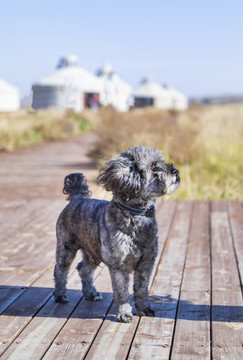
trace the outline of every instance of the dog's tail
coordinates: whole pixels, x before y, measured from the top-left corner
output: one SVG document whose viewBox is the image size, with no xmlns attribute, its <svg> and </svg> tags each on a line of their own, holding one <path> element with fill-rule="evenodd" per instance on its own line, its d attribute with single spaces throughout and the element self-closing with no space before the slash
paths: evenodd
<svg viewBox="0 0 243 360">
<path fill-rule="evenodd" d="M 90 192 L 88 187 L 86 178 L 84 177 L 82 173 L 73 173 L 71 174 L 66 176 L 64 180 L 63 194 L 68 195 L 66 200 L 72 201 L 73 199 L 82 198 L 87 198 L 91 196 L 91 192 Z"/>
</svg>

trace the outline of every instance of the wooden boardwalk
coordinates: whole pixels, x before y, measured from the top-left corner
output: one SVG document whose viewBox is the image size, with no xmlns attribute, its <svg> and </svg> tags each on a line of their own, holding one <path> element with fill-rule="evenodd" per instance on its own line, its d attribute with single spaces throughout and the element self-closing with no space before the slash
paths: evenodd
<svg viewBox="0 0 243 360">
<path fill-rule="evenodd" d="M 74 262 L 68 281 L 70 302 L 65 305 L 55 303 L 53 299 L 53 269 L 55 261 L 55 220 L 66 203 L 61 191 L 63 178 L 69 172 L 80 171 L 86 174 L 95 194 L 96 190 L 93 181 L 98 171 L 85 154 L 93 141 L 89 134 L 67 141 L 35 146 L 18 152 L 0 155 L 0 201 L 1 205 L 0 278 L 0 353 L 3 359 L 101 359 L 142 359 L 146 360 L 153 359 L 221 359 L 238 360 L 243 359 L 243 313 L 242 290 L 243 268 L 243 202 L 159 202 L 157 206 L 157 217 L 159 228 L 159 252 L 150 285 L 151 303 L 157 314 L 154 318 L 134 316 L 132 323 L 124 324 L 115 321 L 111 284 L 106 267 L 102 266 L 96 271 L 96 288 L 104 294 L 101 302 L 88 302 L 83 297 L 79 278 L 74 266 L 79 259 Z"/>
</svg>

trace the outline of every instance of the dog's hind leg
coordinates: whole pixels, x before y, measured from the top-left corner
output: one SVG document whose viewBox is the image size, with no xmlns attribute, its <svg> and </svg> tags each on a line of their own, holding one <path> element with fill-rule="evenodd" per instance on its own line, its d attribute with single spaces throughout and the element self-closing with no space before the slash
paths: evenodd
<svg viewBox="0 0 243 360">
<path fill-rule="evenodd" d="M 60 239 L 58 239 L 57 247 L 56 252 L 56 263 L 54 271 L 55 288 L 54 293 L 55 301 L 58 302 L 62 303 L 66 303 L 68 302 L 68 298 L 66 294 L 66 286 L 68 273 L 72 262 L 74 259 L 77 252 L 77 248 L 70 246 L 71 240 L 69 242 L 65 241 L 60 241 Z"/>
<path fill-rule="evenodd" d="M 93 284 L 93 278 L 94 272 L 98 265 L 97 264 L 93 259 L 89 257 L 84 255 L 84 259 L 77 265 L 77 269 L 82 283 L 82 290 L 84 295 L 87 301 L 88 300 L 97 301 L 102 300 L 102 295 L 98 292 L 97 291 Z"/>
</svg>

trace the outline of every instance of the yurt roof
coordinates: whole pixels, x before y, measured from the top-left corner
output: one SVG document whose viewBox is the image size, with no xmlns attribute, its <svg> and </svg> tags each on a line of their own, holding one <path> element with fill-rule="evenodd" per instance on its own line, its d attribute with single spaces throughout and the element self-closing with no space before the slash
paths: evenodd
<svg viewBox="0 0 243 360">
<path fill-rule="evenodd" d="M 145 77 L 140 83 L 136 89 L 135 88 L 134 95 L 137 97 L 161 97 L 161 96 L 165 97 L 167 96 L 167 92 L 166 91 L 161 85 L 157 83 L 149 77 Z"/>
<path fill-rule="evenodd" d="M 73 55 L 71 56 L 63 57 L 58 61 L 57 69 L 52 72 L 38 81 L 33 85 L 60 86 L 68 86 L 77 88 L 86 92 L 99 92 L 101 89 L 101 82 L 97 77 L 87 70 L 86 70 L 78 65 L 78 58 Z"/>
<path fill-rule="evenodd" d="M 108 81 L 114 84 L 114 87 L 120 92 L 125 92 L 132 93 L 133 89 L 132 86 L 131 86 L 120 78 L 114 71 L 110 63 L 108 62 L 106 63 L 105 63 L 103 67 L 97 70 L 96 74 L 100 79 L 102 82 L 104 86 L 107 81 Z"/>
<path fill-rule="evenodd" d="M 164 88 L 168 93 L 171 97 L 180 99 L 187 100 L 187 97 L 179 91 L 170 85 L 168 84 L 164 84 L 163 86 Z"/>
<path fill-rule="evenodd" d="M 96 75 L 99 76 L 109 76 L 113 74 L 114 72 L 114 71 L 110 63 L 111 62 L 107 62 L 103 65 L 104 66 L 100 68 L 96 71 Z"/>
<path fill-rule="evenodd" d="M 77 56 L 75 55 L 69 55 L 61 57 L 57 65 L 57 68 L 70 67 L 76 66 L 80 66 L 79 64 L 79 60 Z"/>
<path fill-rule="evenodd" d="M 11 85 L 7 82 L 2 79 L 0 79 L 0 92 L 3 93 L 14 93 L 18 94 L 19 92 L 18 88 L 12 85 Z"/>
</svg>

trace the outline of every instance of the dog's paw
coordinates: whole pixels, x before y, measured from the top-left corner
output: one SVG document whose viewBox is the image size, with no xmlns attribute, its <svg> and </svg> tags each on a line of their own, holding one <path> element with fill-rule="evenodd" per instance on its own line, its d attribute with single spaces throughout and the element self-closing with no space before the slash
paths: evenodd
<svg viewBox="0 0 243 360">
<path fill-rule="evenodd" d="M 69 302 L 68 296 L 66 295 L 59 295 L 54 292 L 54 297 L 56 302 L 58 303 L 65 304 Z"/>
<path fill-rule="evenodd" d="M 125 323 L 130 323 L 132 321 L 133 315 L 130 313 L 122 313 L 117 314 L 117 321 Z"/>
<path fill-rule="evenodd" d="M 85 299 L 89 301 L 101 301 L 102 299 L 102 294 L 101 294 L 98 292 L 94 293 L 92 293 L 85 295 Z"/>
<path fill-rule="evenodd" d="M 139 316 L 145 316 L 154 317 L 155 315 L 155 311 L 148 307 L 149 308 L 147 308 L 140 310 L 137 311 Z"/>
</svg>

